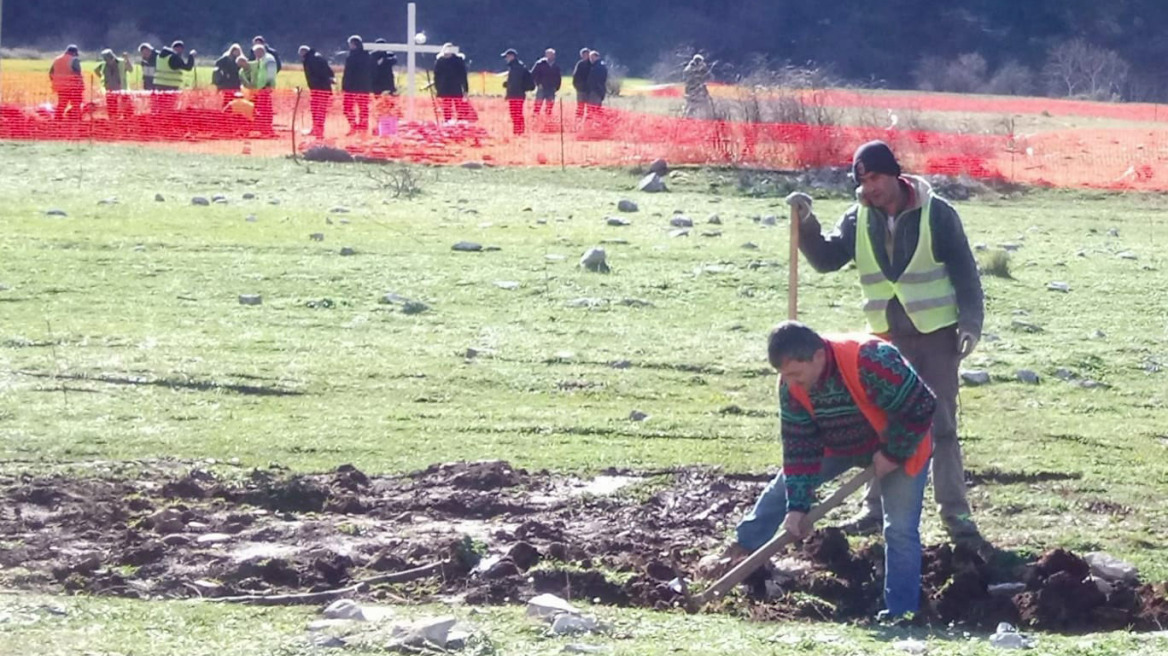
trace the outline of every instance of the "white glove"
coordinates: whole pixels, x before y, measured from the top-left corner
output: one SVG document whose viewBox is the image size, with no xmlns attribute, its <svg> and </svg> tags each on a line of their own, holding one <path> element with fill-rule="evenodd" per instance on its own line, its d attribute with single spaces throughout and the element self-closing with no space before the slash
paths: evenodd
<svg viewBox="0 0 1168 656">
<path fill-rule="evenodd" d="M 979 335 L 971 331 L 959 328 L 958 333 L 958 351 L 962 359 L 968 357 L 975 349 L 980 339 Z"/>
<path fill-rule="evenodd" d="M 801 224 L 805 222 L 813 215 L 812 210 L 813 199 L 805 193 L 801 192 L 791 192 L 785 199 L 788 205 L 794 208 Z"/>
</svg>

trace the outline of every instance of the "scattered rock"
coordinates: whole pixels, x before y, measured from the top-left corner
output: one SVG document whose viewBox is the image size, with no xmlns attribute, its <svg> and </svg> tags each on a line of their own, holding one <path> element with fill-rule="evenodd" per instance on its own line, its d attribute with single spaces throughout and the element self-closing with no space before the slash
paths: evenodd
<svg viewBox="0 0 1168 656">
<path fill-rule="evenodd" d="M 1064 368 L 1057 368 L 1053 374 L 1054 377 L 1060 380 L 1065 381 L 1069 381 L 1078 377 L 1074 372 Z"/>
<path fill-rule="evenodd" d="M 921 656 L 927 652 L 927 643 L 914 638 L 908 638 L 893 642 L 892 647 L 898 651 L 904 652 L 914 656 Z"/>
<path fill-rule="evenodd" d="M 335 206 L 329 210 L 330 213 L 335 214 L 346 214 L 350 213 L 350 209 L 346 207 L 342 206 Z"/>
<path fill-rule="evenodd" d="M 464 241 L 460 241 L 453 245 L 452 250 L 460 252 L 479 252 L 483 250 L 482 245 L 474 242 Z"/>
<path fill-rule="evenodd" d="M 720 237 L 722 234 L 722 232 L 718 230 L 709 230 L 707 231 L 703 231 L 699 234 L 703 237 L 711 238 Z"/>
<path fill-rule="evenodd" d="M 1068 283 L 1055 281 L 1048 284 L 1046 289 L 1050 291 L 1055 291 L 1064 293 L 1068 293 L 1071 289 Z"/>
<path fill-rule="evenodd" d="M 979 386 L 989 384 L 991 380 L 989 373 L 981 370 L 967 370 L 961 372 L 960 377 L 965 383 L 971 386 Z"/>
<path fill-rule="evenodd" d="M 617 208 L 619 212 L 632 213 L 639 211 L 639 206 L 633 200 L 623 199 L 617 202 Z"/>
<path fill-rule="evenodd" d="M 68 216 L 67 212 L 61 209 L 57 208 L 53 208 L 45 211 L 44 213 L 46 216 L 61 217 L 66 217 Z"/>
<path fill-rule="evenodd" d="M 220 194 L 216 194 L 212 196 L 211 201 L 218 204 L 224 204 L 228 202 L 228 198 L 224 195 Z"/>
<path fill-rule="evenodd" d="M 1036 372 L 1027 369 L 1023 369 L 1016 372 L 1017 379 L 1021 382 L 1026 384 L 1035 385 L 1039 384 L 1040 378 Z"/>
<path fill-rule="evenodd" d="M 207 198 L 199 196 L 192 197 L 191 204 L 197 206 L 209 206 L 210 202 Z"/>
<path fill-rule="evenodd" d="M 483 169 L 485 165 L 482 161 L 466 161 L 459 166 L 464 169 L 471 170 L 479 170 Z"/>
<path fill-rule="evenodd" d="M 493 284 L 498 288 L 511 291 L 516 290 L 520 288 L 520 283 L 516 281 L 497 281 Z"/>
<path fill-rule="evenodd" d="M 595 247 L 588 250 L 582 257 L 580 261 L 580 266 L 591 272 L 606 273 L 610 273 L 610 268 L 606 260 L 606 253 L 603 248 Z"/>
<path fill-rule="evenodd" d="M 254 215 L 248 215 L 244 218 L 246 222 L 256 222 L 258 218 Z"/>
<path fill-rule="evenodd" d="M 619 361 L 614 361 L 609 364 L 610 367 L 618 370 L 631 368 L 632 362 L 628 360 L 617 360 Z"/>
<path fill-rule="evenodd" d="M 668 188 L 661 176 L 655 173 L 651 173 L 640 180 L 637 189 L 646 193 L 652 193 L 667 192 Z"/>
<path fill-rule="evenodd" d="M 1029 649 L 1033 647 L 1035 643 L 1032 639 L 1018 632 L 1014 626 L 1006 622 L 1003 622 L 998 625 L 996 632 L 990 636 L 989 641 L 992 646 L 1002 649 Z"/>
<path fill-rule="evenodd" d="M 245 294 L 239 296 L 238 300 L 241 305 L 257 306 L 262 304 L 262 296 L 258 294 Z"/>
<path fill-rule="evenodd" d="M 545 619 L 552 618 L 561 614 L 579 614 L 580 611 L 563 599 L 555 595 L 549 594 L 541 594 L 527 601 L 526 612 L 526 616 L 541 619 Z"/>
<path fill-rule="evenodd" d="M 1132 260 L 1137 260 L 1138 258 L 1136 254 L 1130 251 L 1123 251 L 1119 253 L 1118 252 L 1117 257 L 1121 259 Z"/>
<path fill-rule="evenodd" d="M 187 546 L 191 543 L 191 538 L 185 535 L 178 533 L 172 533 L 161 538 L 162 544 L 172 547 L 180 547 Z"/>
<path fill-rule="evenodd" d="M 1110 582 L 1123 582 L 1138 584 L 1139 580 L 1139 573 L 1137 568 L 1133 565 L 1104 552 L 1091 552 L 1084 555 L 1084 559 L 1090 567 L 1092 575 Z"/>
<path fill-rule="evenodd" d="M 521 575 L 522 571 L 515 562 L 508 558 L 503 558 L 491 566 L 483 573 L 483 577 L 487 579 L 503 579 Z"/>
<path fill-rule="evenodd" d="M 746 242 L 740 247 L 747 250 L 755 250 L 760 249 L 758 245 L 752 242 Z"/>
<path fill-rule="evenodd" d="M 633 410 L 630 414 L 628 418 L 630 421 L 637 422 L 642 422 L 649 418 L 649 415 L 641 411 L 637 410 Z"/>
<path fill-rule="evenodd" d="M 1107 231 L 1107 235 L 1111 237 L 1117 238 L 1119 237 L 1119 233 L 1118 229 L 1114 228 L 1112 228 Z"/>
<path fill-rule="evenodd" d="M 224 533 L 209 533 L 198 536 L 195 540 L 197 544 L 204 545 L 211 545 L 218 544 L 230 541 L 234 538 L 232 535 Z"/>
<path fill-rule="evenodd" d="M 242 194 L 242 199 L 247 200 L 252 200 L 256 199 L 256 194 L 250 192 Z"/>
<path fill-rule="evenodd" d="M 419 301 L 410 300 L 403 304 L 401 308 L 402 314 L 409 315 L 415 315 L 427 312 L 430 308 L 428 305 Z"/>
<path fill-rule="evenodd" d="M 1016 252 L 1021 249 L 1021 245 L 1016 243 L 1004 243 L 999 245 L 1000 248 L 1008 252 Z"/>
<path fill-rule="evenodd" d="M 1096 330 L 1087 337 L 1090 339 L 1098 340 L 1100 339 L 1104 339 L 1108 336 L 1102 330 Z"/>
<path fill-rule="evenodd" d="M 325 618 L 335 620 L 365 621 L 366 618 L 359 604 L 350 599 L 340 599 L 327 606 L 322 613 Z"/>
<path fill-rule="evenodd" d="M 325 237 L 323 233 L 314 233 L 310 234 L 310 241 L 323 242 Z"/>
<path fill-rule="evenodd" d="M 652 162 L 649 167 L 650 172 L 659 176 L 667 175 L 669 171 L 668 165 L 666 159 L 660 158 Z"/>
<path fill-rule="evenodd" d="M 103 199 L 98 201 L 98 205 L 102 206 L 115 205 L 119 203 L 117 197 L 111 197 Z"/>
<path fill-rule="evenodd" d="M 183 514 L 180 510 L 172 508 L 167 508 L 156 512 L 148 517 L 151 526 L 155 533 L 163 536 L 181 532 L 185 527 L 183 520 Z"/>
<path fill-rule="evenodd" d="M 683 215 L 677 215 L 671 218 L 670 223 L 671 226 L 677 228 L 686 228 L 693 227 L 694 223 L 691 219 Z"/>
<path fill-rule="evenodd" d="M 620 217 L 611 216 L 606 218 L 606 224 L 609 226 L 618 227 L 622 227 L 631 225 L 631 222 L 625 219 Z"/>
<path fill-rule="evenodd" d="M 685 237 L 689 237 L 690 229 L 681 228 L 679 229 L 673 230 L 668 234 L 672 238 Z"/>
<path fill-rule="evenodd" d="M 601 627 L 598 621 L 592 617 L 565 613 L 557 616 L 552 624 L 551 630 L 554 635 L 572 635 L 586 633 L 591 633 L 600 631 Z"/>
<path fill-rule="evenodd" d="M 163 202 L 165 201 L 165 197 L 161 194 L 160 193 L 156 193 L 154 197 L 155 202 Z"/>
<path fill-rule="evenodd" d="M 777 225 L 777 217 L 774 215 L 765 215 L 760 220 L 761 225 L 768 226 L 773 226 Z"/>
<path fill-rule="evenodd" d="M 1043 328 L 1035 324 L 1016 319 L 1012 321 L 1011 326 L 1014 329 L 1030 333 L 1039 333 L 1043 332 Z"/>
<path fill-rule="evenodd" d="M 280 205 L 282 201 L 278 198 L 272 198 L 267 202 L 271 205 Z"/>
<path fill-rule="evenodd" d="M 586 297 L 570 300 L 565 303 L 566 307 L 579 308 L 594 308 L 601 307 L 607 304 L 605 300 L 600 298 Z"/>
<path fill-rule="evenodd" d="M 451 615 L 442 617 L 420 620 L 409 625 L 393 627 L 390 641 L 386 649 L 408 653 L 417 653 L 423 650 L 447 650 L 451 630 L 457 623 L 457 619 Z"/>
<path fill-rule="evenodd" d="M 356 254 L 355 248 L 347 247 L 342 247 L 340 251 L 340 256 L 352 256 Z"/>
<path fill-rule="evenodd" d="M 569 643 L 564 646 L 563 653 L 586 654 L 607 654 L 612 650 L 608 647 L 603 645 L 593 645 L 578 643 Z"/>
<path fill-rule="evenodd" d="M 707 217 L 707 223 L 714 225 L 722 225 L 722 220 L 718 214 L 712 214 Z"/>
<path fill-rule="evenodd" d="M 655 306 L 652 302 L 643 299 L 633 298 L 625 298 L 620 301 L 619 304 L 626 307 L 645 308 L 650 308 Z"/>
<path fill-rule="evenodd" d="M 542 559 L 542 555 L 536 547 L 526 542 L 519 542 L 509 549 L 506 555 L 519 569 L 526 571 L 538 563 Z"/>
<path fill-rule="evenodd" d="M 974 246 L 974 250 L 980 252 L 989 250 L 987 244 L 983 243 L 976 243 Z"/>
</svg>

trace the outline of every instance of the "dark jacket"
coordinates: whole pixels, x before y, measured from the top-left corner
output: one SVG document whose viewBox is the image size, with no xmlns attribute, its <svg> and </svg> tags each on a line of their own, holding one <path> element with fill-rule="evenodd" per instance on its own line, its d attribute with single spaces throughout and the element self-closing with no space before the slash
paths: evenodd
<svg viewBox="0 0 1168 656">
<path fill-rule="evenodd" d="M 944 264 L 956 292 L 959 327 L 980 337 L 984 318 L 984 297 L 977 266 L 957 212 L 948 202 L 934 196 L 930 208 L 930 224 L 933 235 L 933 255 L 937 261 Z M 912 192 L 912 200 L 908 208 L 896 218 L 891 253 L 888 247 L 889 230 L 886 213 L 876 208 L 869 208 L 869 234 L 876 257 L 884 274 L 891 280 L 896 281 L 907 267 L 915 251 L 919 238 L 922 201 L 932 189 L 925 179 L 904 175 L 901 183 Z M 837 271 L 855 258 L 857 214 L 858 204 L 846 212 L 831 234 L 822 236 L 819 222 L 813 219 L 803 222 L 800 227 L 800 249 L 814 269 L 820 272 Z M 910 336 L 919 334 L 899 301 L 894 298 L 886 309 L 891 335 Z"/>
<path fill-rule="evenodd" d="M 601 60 L 591 64 L 587 81 L 587 92 L 595 102 L 603 101 L 607 93 L 608 70 L 606 64 Z"/>
<path fill-rule="evenodd" d="M 319 91 L 331 91 L 335 80 L 335 74 L 325 58 L 314 49 L 310 49 L 304 58 L 303 65 L 306 83 L 310 90 Z"/>
<path fill-rule="evenodd" d="M 184 63 L 182 56 L 167 47 L 163 47 L 158 53 L 157 60 L 157 66 L 168 66 L 172 70 L 178 70 L 191 71 L 194 67 L 194 58 L 188 54 Z"/>
<path fill-rule="evenodd" d="M 267 44 L 263 44 L 267 53 L 272 55 L 276 62 L 278 73 L 282 68 L 282 60 L 277 50 Z M 248 50 L 247 57 L 249 61 L 255 61 L 255 55 L 254 50 Z"/>
<path fill-rule="evenodd" d="M 373 83 L 373 93 L 380 94 L 385 92 L 396 93 L 397 90 L 394 75 L 394 67 L 397 63 L 397 59 L 395 53 L 380 51 L 372 54 L 375 68 Z"/>
<path fill-rule="evenodd" d="M 529 73 L 525 65 L 517 58 L 508 63 L 508 74 L 505 83 L 505 97 L 508 99 L 525 99 L 527 90 L 524 83 Z"/>
<path fill-rule="evenodd" d="M 538 60 L 531 72 L 537 87 L 545 90 L 560 91 L 562 84 L 562 72 L 558 63 L 550 63 L 546 57 Z"/>
<path fill-rule="evenodd" d="M 241 87 L 241 83 L 239 67 L 236 62 L 236 58 L 226 53 L 215 62 L 216 80 L 216 87 L 220 90 L 239 90 Z"/>
<path fill-rule="evenodd" d="M 374 62 L 369 52 L 365 50 L 362 45 L 354 50 L 350 50 L 345 63 L 342 84 L 342 91 L 353 93 L 371 93 L 373 88 Z"/>
<path fill-rule="evenodd" d="M 587 93 L 588 89 L 587 83 L 591 67 L 591 62 L 585 58 L 577 61 L 574 68 L 572 77 L 574 89 L 579 93 Z"/>
<path fill-rule="evenodd" d="M 467 68 L 464 59 L 456 54 L 449 57 L 437 57 L 434 67 L 434 86 L 437 97 L 464 97 L 469 88 Z"/>
</svg>

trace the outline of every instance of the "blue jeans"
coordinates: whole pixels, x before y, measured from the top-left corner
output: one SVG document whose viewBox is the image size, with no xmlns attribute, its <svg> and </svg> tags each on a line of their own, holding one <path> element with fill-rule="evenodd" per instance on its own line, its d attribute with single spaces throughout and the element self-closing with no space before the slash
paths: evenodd
<svg viewBox="0 0 1168 656">
<path fill-rule="evenodd" d="M 892 617 L 919 611 L 921 572 L 921 544 L 919 528 L 924 492 L 928 478 L 927 466 L 916 476 L 910 476 L 903 468 L 899 468 L 882 479 L 880 485 L 884 520 L 883 532 L 886 546 L 884 589 L 886 607 Z M 785 518 L 787 509 L 785 476 L 780 472 L 766 487 L 753 508 L 736 527 L 738 545 L 750 551 L 757 550 L 775 535 Z M 854 466 L 868 466 L 865 462 L 852 458 L 825 457 L 822 462 L 821 480 L 826 481 L 836 478 Z"/>
</svg>

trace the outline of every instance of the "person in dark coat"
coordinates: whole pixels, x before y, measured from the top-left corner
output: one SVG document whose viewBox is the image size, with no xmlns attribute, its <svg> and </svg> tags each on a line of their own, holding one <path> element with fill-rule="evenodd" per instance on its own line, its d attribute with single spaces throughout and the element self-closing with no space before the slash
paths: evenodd
<svg viewBox="0 0 1168 656">
<path fill-rule="evenodd" d="M 376 95 L 387 93 L 396 95 L 397 91 L 394 70 L 397 60 L 395 52 L 379 51 L 372 54 L 375 69 L 372 92 Z M 378 38 L 375 43 L 382 44 L 388 42 L 383 38 Z"/>
<path fill-rule="evenodd" d="M 301 45 L 298 51 L 303 65 L 306 83 L 310 91 L 310 104 L 313 124 L 309 134 L 318 138 L 323 138 L 328 109 L 331 103 L 332 89 L 335 82 L 335 74 L 325 58 L 314 49 L 306 45 Z"/>
<path fill-rule="evenodd" d="M 460 106 L 466 102 L 465 97 L 469 89 L 467 68 L 464 60 L 459 53 L 455 53 L 453 44 L 447 43 L 443 47 L 435 62 L 433 84 L 442 109 L 444 119 L 448 122 L 453 121 L 460 112 Z"/>
<path fill-rule="evenodd" d="M 602 106 L 607 94 L 608 69 L 597 50 L 591 50 L 590 55 L 590 66 L 587 87 L 589 101 L 588 118 L 599 118 L 602 114 Z"/>
<path fill-rule="evenodd" d="M 588 88 L 587 84 L 591 66 L 590 55 L 592 51 L 588 48 L 583 48 L 580 52 L 580 58 L 576 63 L 573 71 L 572 82 L 577 95 L 576 120 L 582 119 L 588 102 Z"/>
<path fill-rule="evenodd" d="M 241 89 L 240 69 L 236 62 L 239 57 L 243 55 L 242 47 L 238 44 L 233 44 L 215 63 L 215 69 L 213 75 L 213 83 L 220 92 L 223 99 L 223 107 L 234 100 L 235 93 Z"/>
<path fill-rule="evenodd" d="M 369 52 L 364 49 L 363 40 L 359 35 L 352 35 L 348 41 L 350 51 L 345 63 L 342 82 L 343 100 L 343 111 L 350 125 L 350 135 L 368 130 L 370 101 L 370 94 L 373 88 L 374 62 Z"/>
<path fill-rule="evenodd" d="M 519 60 L 517 50 L 509 49 L 502 54 L 507 63 L 508 69 L 505 84 L 505 96 L 515 135 L 520 135 L 524 133 L 525 127 L 524 113 L 523 109 L 526 97 L 526 92 L 535 85 L 530 82 L 531 74 L 523 63 Z"/>
<path fill-rule="evenodd" d="M 533 115 L 539 115 L 542 106 L 546 106 L 546 115 L 551 116 L 556 96 L 562 85 L 562 72 L 559 65 L 556 61 L 556 51 L 550 48 L 545 51 L 545 57 L 537 61 L 531 72 L 536 88 Z"/>
</svg>

